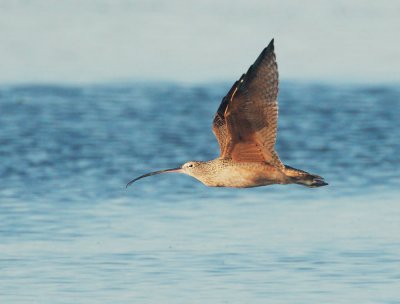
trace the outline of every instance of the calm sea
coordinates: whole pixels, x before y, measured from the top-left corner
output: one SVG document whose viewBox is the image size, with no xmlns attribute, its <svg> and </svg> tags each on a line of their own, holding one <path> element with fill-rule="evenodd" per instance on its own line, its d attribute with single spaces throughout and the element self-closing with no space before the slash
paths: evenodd
<svg viewBox="0 0 400 304">
<path fill-rule="evenodd" d="M 315 303 L 400 303 L 400 88 L 392 86 L 340 86 L 284 82 L 281 86 L 279 131 L 277 149 L 285 164 L 324 176 L 330 186 L 312 189 L 296 185 L 238 189 L 208 188 L 188 176 L 173 174 L 148 177 L 125 189 L 125 184 L 131 179 L 146 172 L 175 167 L 189 160 L 207 160 L 218 156 L 218 147 L 211 130 L 211 121 L 221 99 L 230 86 L 222 84 L 198 86 L 184 86 L 172 84 L 118 84 L 87 86 L 0 86 L 0 303 Z"/>
</svg>

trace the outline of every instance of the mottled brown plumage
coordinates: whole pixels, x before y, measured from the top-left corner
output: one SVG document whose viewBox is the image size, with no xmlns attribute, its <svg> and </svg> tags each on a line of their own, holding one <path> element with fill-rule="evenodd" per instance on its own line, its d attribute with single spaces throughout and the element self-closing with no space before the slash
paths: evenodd
<svg viewBox="0 0 400 304">
<path fill-rule="evenodd" d="M 300 184 L 310 187 L 317 187 L 327 185 L 322 177 L 284 165 L 279 158 L 275 148 L 278 114 L 278 71 L 274 49 L 274 41 L 272 40 L 246 72 L 232 87 L 222 101 L 213 120 L 213 131 L 218 141 L 220 148 L 220 157 L 210 161 L 194 161 L 188 162 L 178 168 L 152 172 L 141 176 L 129 182 L 128 186 L 137 180 L 147 176 L 169 172 L 178 172 L 187 174 L 197 179 L 207 186 L 247 188 L 273 184 L 289 184 L 293 183 Z"/>
</svg>

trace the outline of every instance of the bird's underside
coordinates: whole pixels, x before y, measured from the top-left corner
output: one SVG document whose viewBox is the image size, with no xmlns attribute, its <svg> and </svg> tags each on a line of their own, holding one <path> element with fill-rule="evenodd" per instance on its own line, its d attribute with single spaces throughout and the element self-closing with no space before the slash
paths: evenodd
<svg viewBox="0 0 400 304">
<path fill-rule="evenodd" d="M 228 159 L 218 158 L 213 160 L 205 162 L 197 162 L 198 166 L 185 173 L 195 178 L 204 184 L 211 187 L 222 187 L 245 188 L 264 186 L 275 184 L 298 184 L 310 187 L 317 187 L 326 185 L 322 177 L 284 165 L 283 171 L 268 163 L 264 162 L 239 162 Z"/>
<path fill-rule="evenodd" d="M 152 172 L 141 176 L 131 181 L 128 185 L 141 178 L 148 176 L 166 172 L 180 172 L 194 177 L 208 186 L 223 187 L 254 187 L 273 184 L 289 184 L 293 183 L 300 184 L 310 187 L 317 187 L 327 185 L 322 177 L 284 165 L 279 158 L 275 149 L 278 115 L 278 71 L 274 49 L 274 41 L 272 40 L 246 72 L 234 84 L 222 101 L 215 115 L 213 122 L 213 131 L 218 141 L 220 149 L 220 157 L 214 160 L 203 162 L 188 162 L 178 168 Z"/>
<path fill-rule="evenodd" d="M 204 165 L 210 167 L 208 171 L 212 171 L 212 168 L 218 168 L 211 174 L 198 174 L 193 176 L 207 186 L 216 187 L 224 187 L 243 188 L 263 186 L 274 184 L 286 184 L 291 183 L 291 179 L 286 177 L 282 172 L 273 166 L 263 162 L 262 163 L 250 162 L 235 162 L 229 159 L 216 159 L 205 163 L 208 163 Z"/>
</svg>

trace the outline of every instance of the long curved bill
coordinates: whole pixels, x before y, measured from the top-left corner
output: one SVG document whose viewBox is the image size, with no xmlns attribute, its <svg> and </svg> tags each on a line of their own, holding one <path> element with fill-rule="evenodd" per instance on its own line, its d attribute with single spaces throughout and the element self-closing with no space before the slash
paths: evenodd
<svg viewBox="0 0 400 304">
<path fill-rule="evenodd" d="M 169 169 L 157 171 L 148 173 L 138 177 L 130 181 L 126 186 L 126 188 L 130 186 L 130 185 L 136 181 L 145 177 L 146 177 L 150 176 L 164 173 L 181 172 L 181 168 L 179 167 L 177 168 Z"/>
</svg>

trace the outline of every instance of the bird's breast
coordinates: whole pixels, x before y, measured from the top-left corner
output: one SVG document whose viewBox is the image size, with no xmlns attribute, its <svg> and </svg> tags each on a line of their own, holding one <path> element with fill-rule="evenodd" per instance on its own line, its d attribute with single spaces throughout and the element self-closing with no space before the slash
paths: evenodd
<svg viewBox="0 0 400 304">
<path fill-rule="evenodd" d="M 281 172 L 274 167 L 266 164 L 250 163 L 232 163 L 219 167 L 218 170 L 214 170 L 203 176 L 203 178 L 197 178 L 207 186 L 216 187 L 229 187 L 242 188 L 262 186 L 273 184 L 279 184 L 286 183 L 286 178 Z"/>
</svg>

